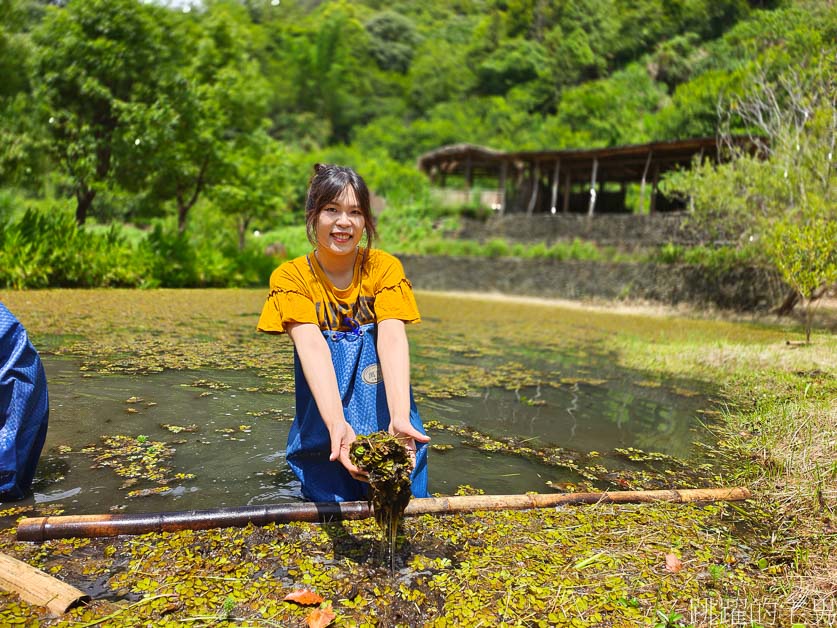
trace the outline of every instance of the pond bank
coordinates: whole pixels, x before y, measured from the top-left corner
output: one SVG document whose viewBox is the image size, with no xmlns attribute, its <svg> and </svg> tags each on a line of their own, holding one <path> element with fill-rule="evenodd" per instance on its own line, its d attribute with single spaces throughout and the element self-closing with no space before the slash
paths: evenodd
<svg viewBox="0 0 837 628">
<path fill-rule="evenodd" d="M 378 529 L 371 521 L 323 526 L 305 524 L 146 536 L 105 541 L 69 540 L 41 544 L 15 543 L 11 526 L 0 533 L 0 549 L 90 592 L 97 601 L 61 619 L 52 619 L 10 595 L 0 595 L 0 624 L 83 625 L 198 625 L 302 626 L 311 610 L 282 600 L 292 590 L 308 587 L 321 595 L 336 613 L 335 625 L 520 625 L 633 626 L 645 624 L 684 625 L 832 625 L 837 620 L 834 509 L 837 497 L 833 460 L 837 457 L 837 342 L 832 334 L 816 331 L 811 346 L 798 345 L 801 329 L 773 322 L 731 322 L 692 319 L 666 312 L 642 313 L 537 302 L 521 322 L 521 333 L 539 334 L 541 320 L 561 320 L 566 338 L 595 332 L 614 363 L 661 377 L 690 377 L 722 387 L 727 403 L 714 427 L 719 443 L 709 451 L 720 469 L 706 480 L 715 485 L 747 485 L 756 497 L 745 505 L 682 505 L 604 506 L 408 519 L 395 573 L 390 575 L 378 553 Z M 90 368 L 180 369 L 204 366 L 254 368 L 277 361 L 277 342 L 252 334 L 252 320 L 264 298 L 264 290 L 120 291 L 1 292 L 0 299 L 25 322 L 37 345 L 47 341 L 52 350 L 85 358 Z M 448 303 L 441 294 L 420 293 L 417 298 L 428 324 Z M 487 330 L 468 318 L 455 329 L 464 347 Z M 4 504 L 7 525 L 29 513 Z M 490 326 L 497 301 L 488 300 L 480 311 Z"/>
<path fill-rule="evenodd" d="M 407 274 L 416 289 L 486 293 L 495 292 L 512 295 L 565 299 L 640 300 L 672 305 L 685 304 L 734 310 L 766 311 L 778 305 L 786 295 L 788 289 L 774 273 L 761 268 L 741 267 L 715 271 L 699 266 L 679 264 L 621 263 L 568 260 L 470 257 L 446 257 L 415 255 L 399 255 Z"/>
</svg>

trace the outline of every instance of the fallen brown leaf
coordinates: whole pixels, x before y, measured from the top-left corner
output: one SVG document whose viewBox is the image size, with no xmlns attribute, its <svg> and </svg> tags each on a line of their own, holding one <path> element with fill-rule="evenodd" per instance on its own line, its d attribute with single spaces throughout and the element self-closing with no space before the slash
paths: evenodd
<svg viewBox="0 0 837 628">
<path fill-rule="evenodd" d="M 284 601 L 292 602 L 300 605 L 307 606 L 317 605 L 323 602 L 325 600 L 321 596 L 310 590 L 304 589 L 296 590 L 288 594 L 284 597 Z"/>
<path fill-rule="evenodd" d="M 682 562 L 675 554 L 671 553 L 667 553 L 665 557 L 666 564 L 665 565 L 665 570 L 674 573 L 678 573 L 682 568 Z"/>
<path fill-rule="evenodd" d="M 332 623 L 336 616 L 330 604 L 322 608 L 312 610 L 305 620 L 310 628 L 324 628 Z"/>
</svg>

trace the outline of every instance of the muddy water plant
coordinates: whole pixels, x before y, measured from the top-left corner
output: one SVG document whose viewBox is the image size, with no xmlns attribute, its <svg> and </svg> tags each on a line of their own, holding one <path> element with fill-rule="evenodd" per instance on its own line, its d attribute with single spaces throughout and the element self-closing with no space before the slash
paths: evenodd
<svg viewBox="0 0 837 628">
<path fill-rule="evenodd" d="M 395 544 L 398 525 L 411 498 L 411 485 L 410 476 L 413 466 L 409 453 L 397 438 L 385 432 L 377 432 L 364 436 L 358 437 L 351 447 L 350 456 L 353 463 L 368 473 L 371 490 L 370 499 L 374 509 L 374 516 L 384 535 L 384 539 L 389 545 L 391 571 L 395 570 Z"/>
</svg>

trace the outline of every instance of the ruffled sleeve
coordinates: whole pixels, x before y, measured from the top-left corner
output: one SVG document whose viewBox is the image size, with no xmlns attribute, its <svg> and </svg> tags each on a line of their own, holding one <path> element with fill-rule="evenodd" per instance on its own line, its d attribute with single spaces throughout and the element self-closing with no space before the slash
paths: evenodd
<svg viewBox="0 0 837 628">
<path fill-rule="evenodd" d="M 267 300 L 264 305 L 256 329 L 261 332 L 277 334 L 285 332 L 287 323 L 307 323 L 318 324 L 315 306 L 305 282 L 299 277 L 290 263 L 286 263 L 274 271 L 270 280 L 270 290 Z"/>
<path fill-rule="evenodd" d="M 398 319 L 408 323 L 415 323 L 420 322 L 420 316 L 411 284 L 405 275 L 401 262 L 393 256 L 387 254 L 382 261 L 380 279 L 376 282 L 375 295 L 375 312 L 377 322 L 388 319 Z"/>
</svg>

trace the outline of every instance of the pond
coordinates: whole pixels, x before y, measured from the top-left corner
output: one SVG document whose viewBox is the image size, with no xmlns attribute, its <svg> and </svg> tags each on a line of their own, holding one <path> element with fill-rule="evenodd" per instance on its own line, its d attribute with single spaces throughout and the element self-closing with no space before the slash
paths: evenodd
<svg viewBox="0 0 837 628">
<path fill-rule="evenodd" d="M 710 440 L 704 426 L 713 410 L 712 391 L 697 382 L 671 381 L 620 367 L 607 342 L 610 321 L 553 306 L 425 293 L 418 294 L 424 322 L 410 331 L 414 389 L 431 438 L 430 493 L 454 494 L 462 485 L 493 494 L 560 490 L 645 488 L 689 479 L 686 472 L 705 462 L 694 442 Z M 132 319 L 131 326 L 112 319 L 106 327 L 125 334 L 125 342 L 110 344 L 80 335 L 41 336 L 51 402 L 50 427 L 32 498 L 39 504 L 61 504 L 65 514 L 178 510 L 265 504 L 299 500 L 299 486 L 283 459 L 285 442 L 294 411 L 290 346 L 285 338 L 256 335 L 253 330 L 259 297 L 247 294 L 247 303 L 234 316 L 217 311 L 213 319 L 202 319 L 163 346 L 155 346 L 154 320 Z M 258 353 L 259 361 L 236 359 L 237 354 Z M 132 299 L 152 299 L 156 293 L 135 292 Z M 197 292 L 175 291 L 193 299 Z"/>
</svg>

